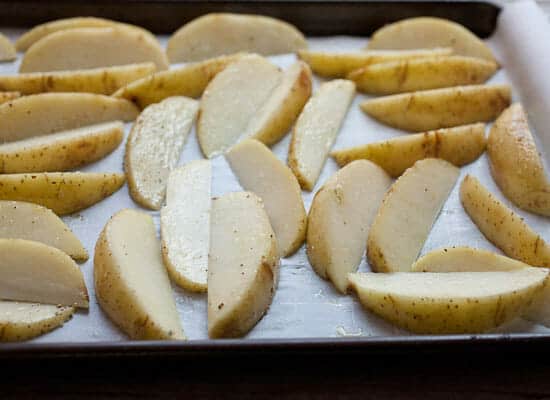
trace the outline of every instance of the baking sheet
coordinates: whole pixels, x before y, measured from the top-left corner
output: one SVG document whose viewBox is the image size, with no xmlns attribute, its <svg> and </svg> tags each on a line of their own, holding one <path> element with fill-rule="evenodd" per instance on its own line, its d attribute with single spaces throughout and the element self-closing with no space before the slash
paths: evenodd
<svg viewBox="0 0 550 400">
<path fill-rule="evenodd" d="M 295 338 L 410 335 L 409 333 L 392 326 L 374 315 L 363 310 L 355 298 L 337 293 L 330 284 L 317 276 L 310 267 L 303 247 L 293 256 L 281 260 L 280 279 L 279 286 L 269 311 L 246 338 Z M 62 328 L 35 339 L 34 342 L 85 342 L 126 340 L 126 336 L 117 329 L 100 309 L 95 299 L 93 283 L 93 251 L 97 237 L 110 216 L 124 208 L 140 208 L 129 197 L 126 185 L 119 192 L 94 206 L 77 214 L 63 218 L 91 254 L 90 260 L 81 265 L 90 295 L 90 310 L 80 311 Z M 501 194 L 489 174 L 487 158 L 484 154 L 478 161 L 461 169 L 461 176 L 444 207 L 421 253 L 442 247 L 464 245 L 498 251 L 482 235 L 464 212 L 458 197 L 458 185 L 464 176 L 469 173 L 477 177 L 506 204 L 522 216 L 545 240 L 550 241 L 550 227 L 547 219 L 530 214 L 516 208 Z M 521 72 L 532 79 L 546 79 L 545 71 L 535 67 L 537 57 L 516 57 L 516 51 L 526 40 L 535 41 L 544 49 L 550 35 L 550 27 L 539 19 L 535 27 L 525 31 L 510 29 L 529 20 L 521 17 L 522 13 L 533 13 L 533 7 L 528 1 L 514 7 L 514 18 L 508 18 L 489 43 L 495 50 L 506 70 L 501 70 L 487 83 L 511 83 L 510 76 L 517 78 Z M 369 96 L 357 94 L 333 148 L 337 149 L 399 136 L 405 133 L 380 124 L 363 114 L 357 105 Z M 186 334 L 190 340 L 207 338 L 206 307 L 206 295 L 187 292 L 174 286 L 176 302 Z M 213 195 L 217 196 L 227 192 L 242 190 L 224 159 L 220 157 L 213 160 Z M 362 49 L 366 43 L 366 38 L 346 37 L 308 38 L 310 48 L 339 51 Z M 116 151 L 105 159 L 82 169 L 87 171 L 108 172 L 121 171 L 125 145 L 121 145 Z M 337 169 L 333 160 L 329 158 L 313 192 L 303 192 L 304 202 L 308 210 L 314 194 Z M 550 333 L 545 327 L 520 320 L 498 330 L 504 332 L 531 332 Z M 180 164 L 202 158 L 194 130 L 182 153 Z M 290 134 L 273 148 L 273 152 L 285 162 L 290 138 Z M 296 58 L 292 55 L 269 57 L 276 64 L 284 68 L 292 64 Z M 536 85 L 527 92 L 522 92 L 523 99 L 536 102 L 541 97 Z M 16 73 L 18 63 L 0 65 L 0 73 Z M 13 39 L 21 34 L 21 30 L 2 30 Z M 522 36 L 523 41 L 515 36 L 515 47 L 511 47 L 510 30 Z M 158 228 L 159 213 L 142 209 L 152 215 Z M 359 271 L 368 271 L 369 267 L 363 258 Z M 517 89 L 513 86 L 514 100 L 519 100 Z M 532 119 L 536 126 L 546 126 L 538 120 Z M 315 77 L 314 88 L 322 81 Z M 167 37 L 159 37 L 164 46 Z M 132 125 L 127 123 L 126 135 Z M 523 82 L 513 78 L 513 83 Z"/>
</svg>

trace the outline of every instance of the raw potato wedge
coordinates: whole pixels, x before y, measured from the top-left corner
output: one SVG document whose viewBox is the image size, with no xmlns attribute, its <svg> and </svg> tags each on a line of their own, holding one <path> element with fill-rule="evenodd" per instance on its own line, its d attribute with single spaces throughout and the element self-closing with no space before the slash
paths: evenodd
<svg viewBox="0 0 550 400">
<path fill-rule="evenodd" d="M 358 160 L 348 165 L 334 174 L 321 188 L 314 197 L 308 216 L 307 245 L 307 254 L 310 262 L 315 271 L 322 277 L 331 280 L 337 289 L 343 293 L 347 291 L 348 283 L 347 274 L 356 271 L 365 252 L 367 238 L 370 226 L 386 192 L 392 182 L 390 178 L 380 167 L 366 160 Z"/>
<path fill-rule="evenodd" d="M 296 252 L 305 239 L 307 225 L 306 214 L 299 184 L 289 168 L 282 162 L 263 144 L 257 140 L 249 139 L 234 146 L 226 153 L 226 157 L 233 171 L 244 189 L 256 193 L 262 200 L 277 240 L 277 246 L 281 257 L 286 257 Z"/>
<path fill-rule="evenodd" d="M 175 96 L 183 96 L 195 98 L 200 97 L 208 84 L 213 78 L 229 64 L 241 58 L 244 54 L 233 54 L 235 55 L 224 56 L 186 65 L 181 67 L 159 72 L 133 82 L 115 92 L 113 96 L 126 99 L 135 103 L 138 107 L 143 108 L 151 104 L 159 102 L 168 97 Z"/>
<path fill-rule="evenodd" d="M 16 59 L 17 57 L 15 46 L 12 43 L 4 34 L 0 33 L 0 61 L 11 61 Z"/>
<path fill-rule="evenodd" d="M 508 256 L 534 266 L 550 268 L 550 245 L 545 242 L 543 238 L 531 229 L 520 216 L 507 207 L 497 199 L 473 176 L 467 174 L 462 183 L 460 189 L 460 197 L 464 208 L 472 220 L 487 239 Z"/>
<path fill-rule="evenodd" d="M 38 204 L 50 209 L 58 215 L 66 215 L 87 208 L 109 196 L 116 191 L 124 184 L 125 178 L 124 174 L 116 173 L 87 173 L 75 172 L 57 173 L 18 174 L 0 174 L 0 200 L 24 201 Z"/>
<path fill-rule="evenodd" d="M 371 226 L 367 243 L 367 257 L 373 271 L 380 272 L 387 272 L 410 271 L 411 266 L 419 254 L 432 227 L 456 181 L 460 173 L 459 169 L 444 160 L 436 159 L 425 159 L 417 162 L 410 168 L 395 182 L 387 193 L 377 214 Z"/>
<path fill-rule="evenodd" d="M 350 283 L 364 307 L 400 327 L 416 333 L 444 334 L 481 333 L 499 326 L 521 315 L 529 307 L 545 288 L 549 271 L 531 267 L 510 271 L 488 272 L 413 273 L 401 272 L 389 274 L 365 273 L 349 274 Z"/>
<path fill-rule="evenodd" d="M 65 223 L 49 209 L 35 204 L 16 201 L 0 201 L 0 239 L 21 239 L 40 242 L 60 250 L 77 260 L 84 261 L 88 259 L 88 253 L 80 241 Z"/>
<path fill-rule="evenodd" d="M 476 160 L 485 150 L 486 145 L 485 132 L 485 124 L 478 124 L 468 125 L 397 137 L 387 140 L 335 151 L 330 154 L 341 167 L 355 160 L 365 159 L 376 163 L 394 178 L 399 177 L 408 168 L 412 166 L 419 160 L 427 158 L 438 158 L 443 159 L 457 166 L 462 166 Z"/>
<path fill-rule="evenodd" d="M 62 171 L 74 169 L 101 159 L 109 154 L 118 147 L 124 136 L 124 126 L 122 122 L 115 121 L 47 135 L 34 137 L 10 143 L 0 144 L 0 173 L 16 173 Z"/>
<path fill-rule="evenodd" d="M 210 240 L 210 221 L 212 168 L 209 160 L 196 160 L 172 171 L 168 177 L 166 197 L 166 205 L 161 211 L 161 234 L 163 259 L 172 280 L 185 289 L 196 292 L 207 292 L 207 282 L 208 259 Z"/>
<path fill-rule="evenodd" d="M 22 341 L 31 339 L 49 332 L 59 327 L 71 318 L 74 313 L 74 308 L 72 307 L 12 301 L 0 301 L 0 342 L 5 342 Z"/>
<path fill-rule="evenodd" d="M 347 78 L 355 82 L 358 90 L 365 93 L 377 95 L 385 95 L 422 90 L 433 89 L 463 85 L 481 84 L 490 78 L 498 68 L 497 63 L 477 58 L 461 56 L 446 57 L 424 58 L 376 64 L 361 68 L 350 73 Z"/>
<path fill-rule="evenodd" d="M 118 24 L 116 27 L 94 28 L 79 28 L 62 30 L 49 34 L 32 45 L 23 56 L 19 70 L 20 73 L 63 71 L 106 67 L 147 62 L 154 62 L 158 70 L 166 70 L 169 66 L 167 58 L 161 46 L 155 37 L 146 32 Z"/>
<path fill-rule="evenodd" d="M 415 18 L 411 18 L 387 25 L 374 32 L 368 43 L 368 49 L 398 49 L 402 50 L 407 49 L 445 47 L 451 47 L 455 54 L 485 59 L 494 62 L 495 58 L 488 46 L 471 32 L 461 25 L 448 20 L 430 17 L 419 17 Z"/>
<path fill-rule="evenodd" d="M 196 100 L 183 97 L 170 97 L 157 104 L 150 105 L 140 114 L 133 127 L 127 141 L 124 165 L 131 196 L 136 202 L 145 207 L 155 210 L 159 210 L 163 203 L 166 189 L 166 182 L 171 169 L 177 165 L 181 152 L 197 115 L 199 106 Z"/>
<path fill-rule="evenodd" d="M 106 225 L 101 233 L 96 245 L 94 259 L 94 280 L 97 299 L 102 309 L 130 338 L 144 340 L 185 339 L 168 275 L 162 261 L 159 241 L 156 237 L 156 231 L 152 217 L 145 213 L 129 209 L 124 209 L 113 216 Z"/>
<path fill-rule="evenodd" d="M 504 85 L 472 85 L 413 92 L 394 95 L 368 100 L 361 104 L 362 110 L 370 116 L 383 123 L 396 128 L 408 131 L 418 132 L 480 122 L 487 122 L 493 120 L 510 104 L 511 98 L 510 86 Z"/>
<path fill-rule="evenodd" d="M 172 63 L 182 62 L 199 61 L 209 58 L 244 51 L 267 55 L 286 53 L 291 53 L 308 46 L 304 35 L 293 26 L 281 20 L 265 16 L 227 13 L 212 13 L 197 18 L 184 25 L 173 34 L 168 41 L 166 53 Z"/>
<path fill-rule="evenodd" d="M 0 285 L 0 299 L 80 307 L 88 308 L 88 294 L 82 273 L 77 264 L 66 254 L 58 249 L 39 242 L 20 239 L 0 239 Z"/>
<path fill-rule="evenodd" d="M 0 104 L 6 103 L 7 102 L 18 98 L 21 97 L 21 93 L 16 91 L 6 91 L 4 92 L 0 92 Z"/>
<path fill-rule="evenodd" d="M 6 75 L 0 76 L 0 90 L 9 91 L 17 91 L 25 95 L 42 93 L 47 92 L 83 92 L 110 95 L 122 87 L 132 82 L 143 78 L 155 72 L 156 68 L 154 63 L 141 63 L 139 64 L 134 64 L 82 70 L 26 73 L 14 75 Z"/>
<path fill-rule="evenodd" d="M 57 132 L 79 128 L 83 126 L 118 120 L 131 121 L 137 117 L 138 111 L 134 104 L 124 99 L 116 99 L 108 96 L 85 93 L 46 93 L 34 95 L 25 96 L 7 103 L 0 105 L 0 143 L 21 140 L 36 136 L 46 135 Z"/>
<path fill-rule="evenodd" d="M 280 84 L 282 77 L 282 72 L 274 65 L 265 58 L 255 55 L 247 55 L 229 65 L 212 80 L 204 92 L 201 102 L 201 107 L 197 125 L 197 134 L 201 150 L 207 158 L 211 158 L 222 153 L 238 141 L 252 118 L 269 98 L 275 88 Z"/>
<path fill-rule="evenodd" d="M 452 48 L 438 48 L 434 49 L 399 50 L 397 51 L 389 50 L 380 50 L 349 52 L 333 52 L 304 50 L 300 50 L 296 53 L 300 59 L 309 64 L 314 73 L 320 76 L 328 78 L 344 78 L 351 72 L 360 68 L 373 64 L 395 61 L 402 61 L 420 58 L 440 56 L 447 56 L 452 54 Z"/>
<path fill-rule="evenodd" d="M 527 117 L 520 103 L 516 103 L 511 106 L 497 118 L 490 131 L 487 148 L 492 175 L 495 181 L 506 197 L 519 207 L 530 212 L 550 217 L 550 183 L 544 171 L 544 167 L 528 124 Z"/>
<path fill-rule="evenodd" d="M 261 199 L 252 193 L 246 192 L 234 192 L 213 200 L 211 219 L 211 239 L 208 272 L 208 333 L 211 338 L 242 336 L 250 330 L 266 312 L 271 302 L 277 285 L 279 262 L 276 238 L 269 222 L 269 218 L 264 210 Z"/>
<path fill-rule="evenodd" d="M 305 106 L 295 125 L 289 149 L 288 164 L 298 180 L 302 188 L 311 191 L 315 185 L 324 165 L 330 150 L 339 131 L 355 94 L 355 86 L 351 81 L 343 80 L 334 80 L 323 84 Z"/>
</svg>

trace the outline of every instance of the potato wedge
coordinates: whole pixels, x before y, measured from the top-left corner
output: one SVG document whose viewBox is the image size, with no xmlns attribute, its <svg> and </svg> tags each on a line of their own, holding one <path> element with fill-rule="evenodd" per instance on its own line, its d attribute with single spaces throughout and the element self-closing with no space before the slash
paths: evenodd
<svg viewBox="0 0 550 400">
<path fill-rule="evenodd" d="M 331 280 L 337 289 L 343 293 L 347 291 L 348 283 L 347 274 L 356 271 L 365 252 L 367 239 L 370 226 L 386 192 L 392 182 L 390 178 L 380 167 L 366 160 L 359 160 L 351 163 L 334 174 L 321 188 L 316 194 L 311 205 L 308 217 L 307 244 L 307 254 L 310 262 L 317 274 L 324 278 Z"/>
<path fill-rule="evenodd" d="M 452 54 L 452 48 L 436 48 L 432 49 L 399 50 L 397 51 L 389 50 L 380 50 L 349 52 L 333 52 L 306 50 L 299 50 L 296 55 L 309 65 L 315 74 L 328 78 L 344 78 L 351 72 L 360 68 L 373 64 L 395 61 L 403 61 L 413 59 L 428 57 L 447 56 Z"/>
<path fill-rule="evenodd" d="M 521 315 L 545 288 L 549 271 L 531 267 L 510 271 L 488 272 L 413 273 L 401 272 L 389 274 L 365 273 L 349 274 L 350 284 L 357 294 L 364 307 L 378 315 L 402 328 L 418 333 L 445 334 L 456 333 L 481 333 L 499 326 Z"/>
<path fill-rule="evenodd" d="M 527 117 L 520 103 L 516 103 L 509 107 L 497 118 L 490 131 L 487 147 L 492 176 L 504 195 L 520 208 L 541 215 L 550 216 L 550 183 L 544 171 L 544 167 L 528 124 Z"/>
<path fill-rule="evenodd" d="M 360 104 L 362 110 L 370 116 L 383 123 L 396 128 L 408 131 L 418 132 L 480 122 L 487 122 L 493 120 L 510 104 L 511 94 L 509 86 L 505 85 L 472 85 L 413 92 L 394 95 L 368 100 Z"/>
<path fill-rule="evenodd" d="M 46 135 L 56 132 L 79 128 L 83 126 L 118 120 L 131 121 L 137 117 L 139 111 L 131 102 L 121 99 L 115 99 L 108 96 L 85 93 L 43 93 L 19 98 L 4 104 L 0 105 L 0 143 L 16 141 L 36 136 Z"/>
<path fill-rule="evenodd" d="M 21 93 L 16 91 L 7 91 L 5 92 L 0 92 L 0 104 L 6 103 L 7 102 L 18 98 L 21 97 Z"/>
<path fill-rule="evenodd" d="M 431 229 L 458 177 L 460 172 L 458 168 L 443 160 L 437 159 L 425 159 L 416 162 L 413 167 L 409 168 L 392 186 L 385 196 L 381 206 L 371 226 L 367 243 L 367 258 L 373 271 L 380 272 L 387 272 L 410 271 L 411 266 L 418 256 Z"/>
<path fill-rule="evenodd" d="M 408 168 L 414 165 L 416 161 L 427 158 L 438 158 L 443 159 L 457 166 L 462 166 L 476 160 L 485 150 L 486 145 L 485 132 L 485 124 L 478 124 L 468 125 L 397 137 L 387 140 L 334 151 L 330 154 L 341 167 L 355 160 L 364 159 L 374 162 L 384 169 L 390 175 L 395 178 L 401 175 Z"/>
<path fill-rule="evenodd" d="M 109 196 L 116 191 L 124 184 L 125 178 L 124 174 L 116 173 L 87 173 L 75 172 L 57 173 L 16 174 L 0 174 L 0 200 L 24 201 L 38 204 L 50 209 L 58 215 L 66 215 L 87 208 Z"/>
<path fill-rule="evenodd" d="M 15 46 L 12 43 L 4 34 L 0 33 L 0 61 L 11 61 L 16 59 L 17 57 Z"/>
<path fill-rule="evenodd" d="M 260 198 L 250 192 L 234 192 L 214 199 L 212 203 L 211 228 L 211 237 L 208 274 L 208 333 L 211 338 L 242 336 L 250 330 L 266 312 L 271 302 L 277 285 L 279 262 L 276 238 L 272 229 Z"/>
<path fill-rule="evenodd" d="M 43 136 L 39 136 L 10 143 L 0 144 L 0 173 L 16 173 L 62 171 L 73 169 L 102 159 L 118 147 L 124 136 L 124 126 L 122 122 L 117 121 L 87 126 L 76 129 Z"/>
<path fill-rule="evenodd" d="M 498 68 L 495 62 L 485 60 L 477 58 L 460 56 L 424 58 L 375 64 L 363 67 L 348 74 L 347 78 L 355 82 L 358 90 L 365 93 L 377 95 L 383 95 L 464 85 L 481 84 L 490 78 Z"/>
<path fill-rule="evenodd" d="M 154 73 L 156 68 L 154 63 L 145 63 L 80 70 L 26 73 L 14 75 L 4 75 L 0 76 L 0 90 L 9 91 L 17 91 L 25 95 L 42 93 L 47 92 L 83 92 L 110 95 L 125 85 Z"/>
<path fill-rule="evenodd" d="M 522 218 L 497 199 L 473 176 L 467 174 L 462 183 L 460 189 L 460 196 L 464 209 L 486 238 L 508 256 L 534 266 L 550 268 L 550 245 L 545 242 L 542 237 L 535 232 L 524 222 Z"/>
<path fill-rule="evenodd" d="M 40 242 L 60 250 L 72 257 L 74 260 L 84 261 L 88 259 L 88 253 L 80 241 L 65 223 L 50 210 L 44 207 L 30 203 L 15 201 L 0 201 L 0 239 L 21 239 Z"/>
<path fill-rule="evenodd" d="M 168 275 L 162 261 L 160 247 L 152 217 L 145 213 L 129 209 L 124 209 L 115 214 L 105 226 L 96 244 L 94 259 L 94 280 L 97 299 L 103 311 L 132 339 L 185 339 L 177 310 Z"/>
<path fill-rule="evenodd" d="M 0 285 L 0 299 L 70 306 L 88 308 L 88 294 L 82 273 L 77 264 L 66 254 L 58 249 L 39 242 L 20 239 L 0 239 Z"/>
<path fill-rule="evenodd" d="M 494 62 L 495 58 L 488 46 L 471 32 L 461 25 L 445 19 L 430 17 L 418 17 L 405 19 L 385 26 L 373 33 L 368 43 L 368 49 L 401 49 L 399 50 L 409 49 L 443 47 L 448 47 L 452 48 L 455 54 L 485 59 Z"/>
<path fill-rule="evenodd" d="M 282 162 L 262 143 L 253 139 L 248 139 L 234 146 L 226 153 L 226 157 L 233 171 L 244 189 L 255 193 L 261 198 L 277 240 L 277 246 L 281 257 L 286 257 L 297 251 L 305 239 L 307 225 L 306 214 L 299 184 L 289 168 Z"/>
<path fill-rule="evenodd" d="M 293 131 L 288 156 L 288 164 L 298 180 L 303 189 L 311 191 L 315 185 L 324 165 L 329 152 L 340 129 L 355 94 L 355 86 L 351 81 L 343 80 L 334 80 L 323 84 L 305 106 L 296 123 Z"/>
<path fill-rule="evenodd" d="M 161 234 L 163 259 L 172 280 L 185 289 L 196 292 L 206 292 L 207 285 L 208 258 L 210 242 L 210 223 L 212 164 L 207 160 L 196 160 L 172 171 L 168 177 L 166 197 L 166 206 L 161 209 Z"/>
<path fill-rule="evenodd" d="M 308 46 L 304 35 L 293 26 L 281 20 L 265 16 L 227 13 L 212 13 L 196 18 L 182 26 L 169 38 L 166 51 L 172 63 L 182 62 L 199 61 L 209 58 L 244 51 L 267 55 L 286 53 L 291 53 Z"/>
<path fill-rule="evenodd" d="M 21 61 L 19 72 L 24 73 L 61 71 L 87 69 L 148 62 L 153 62 L 159 71 L 168 69 L 169 65 L 166 55 L 156 38 L 147 32 L 117 24 L 117 27 L 89 28 L 78 28 L 62 30 L 49 34 L 32 45 L 26 52 Z"/>
<path fill-rule="evenodd" d="M 5 342 L 22 341 L 31 339 L 49 332 L 59 327 L 71 318 L 74 313 L 74 308 L 72 307 L 32 303 L 8 301 L 0 301 L 0 342 Z"/>
<path fill-rule="evenodd" d="M 200 113 L 197 124 L 197 135 L 201 149 L 205 156 L 210 158 L 222 153 L 238 141 L 252 118 L 269 98 L 273 91 L 281 83 L 282 73 L 278 68 L 266 59 L 257 55 L 247 55 L 232 63 L 216 76 L 207 87 L 202 97 Z"/>
</svg>

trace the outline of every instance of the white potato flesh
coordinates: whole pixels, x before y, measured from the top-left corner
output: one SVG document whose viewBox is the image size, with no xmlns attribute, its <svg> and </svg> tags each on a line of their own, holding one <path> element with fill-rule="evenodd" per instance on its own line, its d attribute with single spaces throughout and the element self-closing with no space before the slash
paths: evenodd
<svg viewBox="0 0 550 400">
<path fill-rule="evenodd" d="M 443 206 L 459 175 L 460 170 L 451 164 L 441 159 L 425 159 L 417 162 L 402 175 L 392 186 L 387 193 L 370 229 L 367 245 L 367 257 L 372 269 L 378 272 L 387 272 L 410 271 L 412 265 L 422 248 L 440 211 Z"/>
<path fill-rule="evenodd" d="M 276 236 L 280 255 L 285 258 L 298 250 L 305 238 L 307 224 L 306 219 L 306 214 L 299 185 L 291 170 L 282 162 L 263 144 L 256 140 L 248 139 L 231 148 L 225 155 L 233 171 L 244 189 L 255 193 L 261 198 Z"/>
<path fill-rule="evenodd" d="M 0 61 L 10 61 L 15 60 L 17 56 L 15 47 L 12 43 L 4 34 L 0 33 Z"/>
<path fill-rule="evenodd" d="M 330 279 L 338 290 L 343 293 L 347 292 L 348 282 L 347 277 L 348 273 L 356 271 L 365 252 L 366 245 L 369 229 L 384 196 L 392 181 L 385 171 L 375 164 L 365 160 L 359 160 L 351 163 L 337 172 L 322 186 L 313 199 L 308 218 L 307 243 L 307 254 L 313 268 L 321 277 Z"/>
<path fill-rule="evenodd" d="M 170 172 L 177 164 L 182 150 L 197 115 L 199 106 L 197 101 L 184 97 L 170 97 L 157 104 L 153 104 L 144 109 L 136 121 L 127 140 L 124 167 L 127 177 L 131 196 L 136 202 L 145 207 L 156 210 L 160 209 L 164 200 L 168 176 Z"/>
<path fill-rule="evenodd" d="M 88 294 L 82 273 L 78 266 L 67 254 L 56 248 L 34 241 L 19 239 L 0 239 L 0 285 L 0 299 L 11 300 L 88 308 Z"/>
<path fill-rule="evenodd" d="M 21 97 L 21 93 L 16 91 L 7 91 L 5 92 L 0 92 L 0 104 L 6 103 L 7 102 L 11 100 L 17 99 L 17 98 Z"/>
<path fill-rule="evenodd" d="M 289 149 L 288 164 L 297 178 L 302 188 L 311 191 L 315 184 L 322 170 L 329 152 L 337 136 L 355 94 L 355 86 L 353 82 L 346 80 L 334 80 L 323 84 L 306 104 L 295 125 Z"/>
<path fill-rule="evenodd" d="M 166 197 L 166 205 L 161 211 L 161 232 L 163 259 L 172 280 L 185 289 L 197 292 L 205 292 L 207 288 L 208 257 L 210 241 L 210 221 L 212 168 L 209 160 L 197 160 L 188 163 L 182 167 L 173 170 L 168 177 Z"/>
</svg>

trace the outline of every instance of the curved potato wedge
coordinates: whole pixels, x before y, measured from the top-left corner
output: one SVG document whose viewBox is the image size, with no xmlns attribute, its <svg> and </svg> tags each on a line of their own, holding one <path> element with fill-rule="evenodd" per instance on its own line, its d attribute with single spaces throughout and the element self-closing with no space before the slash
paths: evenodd
<svg viewBox="0 0 550 400">
<path fill-rule="evenodd" d="M 62 171 L 73 169 L 93 162 L 103 158 L 117 148 L 124 136 L 124 126 L 122 122 L 115 121 L 52 134 L 43 136 L 39 136 L 10 143 L 0 144 L 0 173 L 16 173 Z"/>
<path fill-rule="evenodd" d="M 56 215 L 50 210 L 37 204 L 15 201 L 0 201 L 0 239 L 21 239 L 39 242 L 58 249 L 67 254 L 76 260 L 86 261 L 88 258 L 88 253 L 80 241 L 65 223 Z"/>
<path fill-rule="evenodd" d="M 316 194 L 311 205 L 308 217 L 307 244 L 307 255 L 314 270 L 322 277 L 331 280 L 339 291 L 346 293 L 348 286 L 347 273 L 356 272 L 365 251 L 369 228 L 387 190 L 391 184 L 391 179 L 380 167 L 366 160 L 358 160 L 337 171 L 321 188 Z"/>
<path fill-rule="evenodd" d="M 166 70 L 170 66 L 162 48 L 154 36 L 146 32 L 118 24 L 116 27 L 92 28 L 78 28 L 62 30 L 50 34 L 44 37 L 30 47 L 22 58 L 19 73 L 62 71 L 107 67 L 112 66 L 147 62 L 154 62 L 158 70 Z"/>
<path fill-rule="evenodd" d="M 244 51 L 267 55 L 289 53 L 308 47 L 304 35 L 293 26 L 283 21 L 267 16 L 224 13 L 214 13 L 202 16 L 187 23 L 179 29 L 169 38 L 166 51 L 172 63 L 182 62 L 199 61 L 212 57 Z"/>
<path fill-rule="evenodd" d="M 457 166 L 461 166 L 475 161 L 485 150 L 486 145 L 485 132 L 485 124 L 478 124 L 468 125 L 397 137 L 384 141 L 333 151 L 331 155 L 339 166 L 343 166 L 355 160 L 364 159 L 374 162 L 384 169 L 390 175 L 395 178 L 399 176 L 408 168 L 414 165 L 416 161 L 426 158 L 438 158 L 443 159 Z"/>
<path fill-rule="evenodd" d="M 365 101 L 360 106 L 365 113 L 383 123 L 402 130 L 417 132 L 450 127 L 478 122 L 487 122 L 493 120 L 511 103 L 511 93 L 508 85 L 472 85 L 413 92 L 388 96 Z"/>
<path fill-rule="evenodd" d="M 53 172 L 51 173 L 19 174 L 0 174 L 0 200 L 10 200 L 31 202 L 49 208 L 58 215 L 66 215 L 87 208 L 109 196 L 116 191 L 124 184 L 125 178 L 124 174 L 114 173 L 89 173 L 73 172 L 59 173 Z"/>
<path fill-rule="evenodd" d="M 387 272 L 410 271 L 411 266 L 419 254 L 432 227 L 456 181 L 460 172 L 458 168 L 441 159 L 425 159 L 417 162 L 396 180 L 385 196 L 381 206 L 371 226 L 367 243 L 367 258 L 373 271 L 380 272 Z"/>
<path fill-rule="evenodd" d="M 212 200 L 211 238 L 208 273 L 208 333 L 211 338 L 242 336 L 250 330 L 266 312 L 271 302 L 277 285 L 279 263 L 277 243 L 267 215 L 263 207 L 261 199 L 252 193 L 246 192 L 234 192 Z"/>
<path fill-rule="evenodd" d="M 171 169 L 177 165 L 181 152 L 197 115 L 199 106 L 197 101 L 183 97 L 170 97 L 157 104 L 150 105 L 140 114 L 133 127 L 127 141 L 124 165 L 131 196 L 139 204 L 150 209 L 159 210 L 163 203 L 166 189 L 166 182 Z"/>
<path fill-rule="evenodd" d="M 162 261 L 160 247 L 152 217 L 145 213 L 129 209 L 124 209 L 113 216 L 105 226 L 97 242 L 94 257 L 94 280 L 97 299 L 103 311 L 132 339 L 185 339 L 168 275 Z"/>
<path fill-rule="evenodd" d="M 21 97 L 21 93 L 16 91 L 6 91 L 4 92 L 0 92 L 0 104 L 6 103 L 7 102 L 18 98 Z"/>
<path fill-rule="evenodd" d="M 20 239 L 0 239 L 0 285 L 0 299 L 80 307 L 88 308 L 88 294 L 82 273 L 77 264 L 66 254 L 58 249 L 39 242 Z"/>
<path fill-rule="evenodd" d="M 299 184 L 289 168 L 282 162 L 262 143 L 253 139 L 248 139 L 234 146 L 226 153 L 226 157 L 233 171 L 244 189 L 255 193 L 262 199 L 265 210 L 269 218 L 277 240 L 279 253 L 283 257 L 293 254 L 301 245 L 305 239 L 307 225 L 306 214 Z"/>
<path fill-rule="evenodd" d="M 333 80 L 322 85 L 306 104 L 295 125 L 292 135 L 288 156 L 288 165 L 297 178 L 302 188 L 311 191 L 314 187 L 324 165 L 329 152 L 340 129 L 355 94 L 355 86 L 351 81 L 343 80 Z"/>
<path fill-rule="evenodd" d="M 442 47 L 448 47 L 452 48 L 455 54 L 485 59 L 494 62 L 495 59 L 489 47 L 481 40 L 463 26 L 448 20 L 430 17 L 416 17 L 402 20 L 385 26 L 373 33 L 368 43 L 368 49 L 408 49 Z"/>
<path fill-rule="evenodd" d="M 460 189 L 460 197 L 464 208 L 472 220 L 487 239 L 501 250 L 508 256 L 534 266 L 550 268 L 550 245 L 545 242 L 542 237 L 535 232 L 525 223 L 521 217 L 507 207 L 497 199 L 473 176 L 467 174 L 462 183 Z"/>
<path fill-rule="evenodd" d="M 544 167 L 528 124 L 527 117 L 520 103 L 516 103 L 509 107 L 497 118 L 490 131 L 487 147 L 492 176 L 504 195 L 520 208 L 541 215 L 550 216 L 550 183 L 544 171 Z"/>
<path fill-rule="evenodd" d="M 355 290 L 364 307 L 400 327 L 416 333 L 447 334 L 452 333 L 481 333 L 510 321 L 525 312 L 545 288 L 549 271 L 538 268 L 527 267 L 518 270 L 491 272 L 465 272 L 431 273 L 401 272 L 389 274 L 365 273 L 349 274 L 350 284 Z"/>
<path fill-rule="evenodd" d="M 0 33 L 0 61 L 11 61 L 16 59 L 17 55 L 15 47 L 12 43 L 4 34 Z"/>
</svg>

